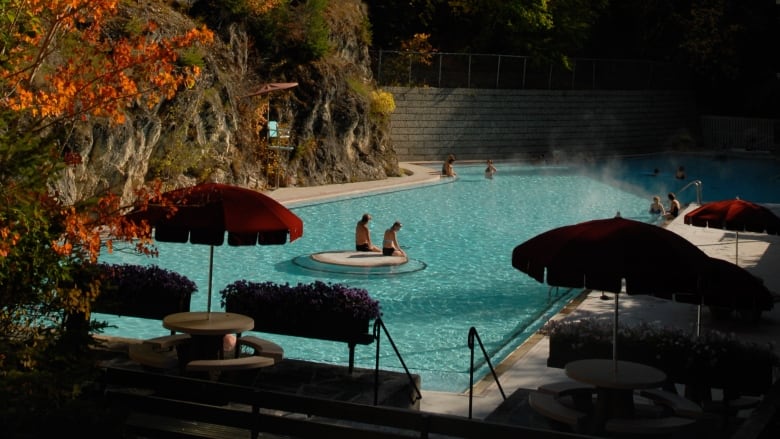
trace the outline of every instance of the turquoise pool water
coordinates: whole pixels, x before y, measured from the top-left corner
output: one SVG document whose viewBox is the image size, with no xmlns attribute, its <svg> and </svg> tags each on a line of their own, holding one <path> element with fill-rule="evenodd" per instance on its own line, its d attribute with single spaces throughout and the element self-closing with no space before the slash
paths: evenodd
<svg viewBox="0 0 780 439">
<path fill-rule="evenodd" d="M 612 217 L 619 210 L 624 217 L 653 222 L 647 211 L 652 194 L 679 189 L 684 183 L 669 177 L 643 175 L 656 167 L 674 170 L 683 159 L 642 157 L 617 163 L 595 163 L 586 168 L 563 166 L 538 166 L 498 163 L 499 172 L 492 181 L 483 178 L 483 166 L 457 166 L 459 179 L 412 189 L 296 206 L 292 208 L 304 221 L 304 236 L 284 246 L 215 247 L 214 309 L 218 309 L 218 291 L 238 279 L 284 283 L 336 282 L 364 288 L 381 303 L 384 323 L 410 371 L 421 376 L 423 389 L 461 392 L 468 387 L 470 353 L 467 346 L 469 327 L 475 327 L 495 366 L 565 304 L 577 291 L 548 295 L 548 288 L 511 267 L 511 251 L 516 245 L 551 228 L 592 219 Z M 398 240 L 422 270 L 385 276 L 321 272 L 303 268 L 293 262 L 297 258 L 321 251 L 352 249 L 355 224 L 364 212 L 370 212 L 375 219 L 370 223 L 373 241 L 381 241 L 382 233 L 397 219 L 404 224 Z M 185 275 L 197 283 L 200 289 L 193 297 L 192 310 L 205 310 L 208 274 L 208 246 L 160 243 L 160 258 L 151 259 L 122 251 L 102 257 L 105 262 L 159 265 Z M 284 346 L 287 357 L 346 365 L 348 354 L 346 344 L 267 334 L 262 335 Z M 164 332 L 158 321 L 100 315 L 115 326 L 107 334 L 144 338 Z M 722 197 L 713 188 L 734 186 L 715 180 L 715 165 L 697 157 L 683 157 L 690 178 L 702 179 L 705 199 Z M 780 202 L 777 178 L 780 170 L 775 163 L 775 170 L 767 170 L 767 180 L 754 184 L 761 202 Z M 404 370 L 383 333 L 381 343 L 380 368 Z M 356 348 L 356 366 L 373 368 L 375 360 L 375 344 Z M 718 162 L 725 167 L 742 166 L 741 175 L 756 175 L 755 162 Z M 488 372 L 482 361 L 477 377 Z M 743 199 L 755 195 L 739 188 Z"/>
<path fill-rule="evenodd" d="M 768 154 L 764 155 L 758 153 L 751 155 L 714 155 L 710 154 L 702 155 L 651 155 L 635 157 L 618 161 L 604 161 L 595 166 L 589 167 L 588 173 L 600 175 L 618 185 L 639 194 L 660 194 L 665 205 L 667 201 L 665 195 L 670 191 L 676 193 L 683 204 L 696 201 L 695 190 L 691 188 L 680 190 L 694 180 L 701 181 L 703 202 L 739 198 L 759 203 L 780 203 L 780 167 L 777 160 Z M 675 172 L 679 166 L 684 166 L 686 178 L 682 180 L 675 179 Z M 658 175 L 652 175 L 655 169 L 659 170 Z"/>
</svg>

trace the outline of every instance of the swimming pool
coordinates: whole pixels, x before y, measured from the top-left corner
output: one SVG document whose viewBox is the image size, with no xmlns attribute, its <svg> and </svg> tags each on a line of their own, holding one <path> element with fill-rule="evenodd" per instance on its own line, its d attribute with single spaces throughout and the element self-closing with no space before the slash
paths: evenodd
<svg viewBox="0 0 780 439">
<path fill-rule="evenodd" d="M 646 155 L 619 160 L 604 160 L 594 167 L 589 167 L 588 173 L 597 172 L 615 184 L 637 193 L 656 194 L 661 196 L 664 203 L 668 204 L 665 195 L 669 192 L 675 192 L 683 205 L 696 201 L 695 190 L 691 187 L 679 193 L 681 188 L 696 180 L 701 181 L 703 202 L 739 198 L 758 203 L 780 203 L 780 167 L 776 158 L 768 154 L 755 153 L 741 155 L 707 154 Z M 685 170 L 685 179 L 679 180 L 675 178 L 676 171 L 681 165 Z"/>
<path fill-rule="evenodd" d="M 284 246 L 215 247 L 214 299 L 216 304 L 219 289 L 236 280 L 308 283 L 318 279 L 364 288 L 382 304 L 383 320 L 407 367 L 420 376 L 423 390 L 462 391 L 468 387 L 469 351 L 466 344 L 469 328 L 475 326 L 495 366 L 569 300 L 576 291 L 548 297 L 548 288 L 511 267 L 511 250 L 520 243 L 551 228 L 587 220 L 614 216 L 618 210 L 625 217 L 652 222 L 647 210 L 652 193 L 662 193 L 658 177 L 640 176 L 648 166 L 657 167 L 650 157 L 644 157 L 618 162 L 602 162 L 587 167 L 498 164 L 498 173 L 493 180 L 484 179 L 482 165 L 458 166 L 459 179 L 412 189 L 302 205 L 292 208 L 304 220 L 304 237 Z M 426 265 L 422 270 L 389 276 L 359 275 L 306 270 L 293 262 L 295 258 L 317 252 L 353 248 L 354 225 L 364 212 L 370 212 L 375 219 L 370 223 L 373 241 L 381 240 L 382 232 L 398 219 L 405 225 L 398 237 L 410 257 Z M 206 309 L 208 246 L 160 243 L 160 258 L 151 259 L 122 252 L 103 256 L 105 262 L 146 264 L 150 262 L 186 275 L 200 286 L 193 298 L 193 310 Z M 287 357 L 346 365 L 348 356 L 346 344 L 266 334 L 262 335 L 284 346 Z M 116 326 L 105 333 L 142 338 L 161 334 L 160 322 L 124 317 L 100 316 Z M 382 334 L 380 368 L 403 370 L 389 343 Z M 374 367 L 375 345 L 356 347 L 356 367 Z M 711 165 L 694 157 L 684 157 L 692 179 L 699 169 L 709 169 Z M 674 191 L 681 185 L 671 177 L 668 183 Z M 682 157 L 668 161 L 675 170 Z M 702 178 L 707 197 L 710 179 Z M 780 202 L 776 183 L 774 196 L 772 202 Z M 483 365 L 479 374 L 488 373 Z"/>
</svg>

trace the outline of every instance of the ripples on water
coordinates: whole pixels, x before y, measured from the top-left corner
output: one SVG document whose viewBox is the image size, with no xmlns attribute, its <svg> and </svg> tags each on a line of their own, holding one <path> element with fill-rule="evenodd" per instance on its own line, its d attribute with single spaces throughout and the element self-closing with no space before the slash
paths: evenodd
<svg viewBox="0 0 780 439">
<path fill-rule="evenodd" d="M 652 195 L 679 189 L 679 182 L 670 177 L 647 177 L 645 170 L 660 167 L 675 170 L 681 160 L 646 158 L 616 167 L 611 163 L 596 164 L 586 171 L 567 167 L 497 164 L 499 171 L 493 180 L 483 178 L 483 166 L 457 166 L 458 180 L 414 189 L 293 207 L 304 223 L 304 237 L 282 246 L 215 247 L 212 309 L 220 309 L 218 293 L 225 285 L 240 279 L 296 284 L 323 280 L 367 289 L 381 304 L 385 324 L 411 373 L 421 374 L 423 390 L 462 391 L 468 387 L 469 352 L 467 346 L 468 329 L 475 326 L 495 366 L 552 315 L 560 309 L 574 292 L 548 300 L 548 288 L 510 266 L 512 249 L 523 241 L 552 228 L 587 220 L 612 217 L 620 210 L 622 216 L 643 221 L 653 221 L 647 211 Z M 383 231 L 398 219 L 405 225 L 397 236 L 410 257 L 427 265 L 423 271 L 389 276 L 364 276 L 305 270 L 292 262 L 295 258 L 318 252 L 354 248 L 354 225 L 365 211 L 374 217 L 370 225 L 373 242 L 381 242 Z M 103 261 L 117 263 L 156 264 L 187 276 L 198 284 L 199 290 L 193 297 L 192 310 L 205 310 L 208 275 L 208 246 L 159 243 L 160 258 L 151 259 L 122 252 L 104 256 Z M 284 347 L 288 358 L 344 364 L 348 361 L 347 345 L 340 343 L 264 334 Z M 164 332 L 159 321 L 100 315 L 115 326 L 106 333 L 139 338 L 152 337 Z M 703 171 L 714 172 L 713 165 L 685 158 L 689 179 L 703 177 L 706 198 L 708 185 L 718 187 L 724 184 Z M 374 368 L 375 345 L 356 347 L 356 367 Z M 383 334 L 380 368 L 403 370 Z M 780 172 L 768 170 L 767 180 Z M 615 181 L 630 183 L 618 188 Z M 738 162 L 726 166 L 747 165 Z"/>
</svg>

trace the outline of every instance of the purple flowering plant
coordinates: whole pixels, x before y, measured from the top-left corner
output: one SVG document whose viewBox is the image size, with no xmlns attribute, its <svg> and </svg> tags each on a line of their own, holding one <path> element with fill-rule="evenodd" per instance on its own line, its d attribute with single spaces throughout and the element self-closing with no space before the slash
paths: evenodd
<svg viewBox="0 0 780 439">
<path fill-rule="evenodd" d="M 660 366 L 664 364 L 673 364 L 694 370 L 713 368 L 737 369 L 744 363 L 756 363 L 776 365 L 780 364 L 780 359 L 774 351 L 774 343 L 763 344 L 741 340 L 734 334 L 713 330 L 705 330 L 698 336 L 691 331 L 643 322 L 633 325 L 621 325 L 618 329 L 618 354 L 632 352 L 641 352 L 645 358 L 638 359 Z M 540 333 L 549 336 L 551 344 L 562 344 L 572 350 L 611 352 L 613 332 L 612 320 L 588 318 L 579 320 L 551 320 L 539 329 Z"/>
<path fill-rule="evenodd" d="M 365 289 L 351 287 L 343 284 L 318 281 L 308 284 L 298 284 L 294 286 L 269 282 L 258 283 L 240 279 L 228 285 L 220 292 L 222 306 L 227 308 L 228 301 L 233 309 L 240 309 L 243 313 L 251 315 L 274 314 L 287 317 L 314 313 L 319 314 L 347 315 L 354 319 L 371 320 L 381 317 L 380 302 L 372 298 Z"/>
<path fill-rule="evenodd" d="M 155 265 L 111 264 L 102 263 L 97 265 L 98 275 L 101 281 L 101 292 L 92 308 L 96 311 L 115 314 L 154 318 L 173 312 L 189 310 L 189 305 L 192 294 L 197 291 L 197 285 L 187 277 Z M 154 308 L 160 308 L 158 313 Z"/>
</svg>

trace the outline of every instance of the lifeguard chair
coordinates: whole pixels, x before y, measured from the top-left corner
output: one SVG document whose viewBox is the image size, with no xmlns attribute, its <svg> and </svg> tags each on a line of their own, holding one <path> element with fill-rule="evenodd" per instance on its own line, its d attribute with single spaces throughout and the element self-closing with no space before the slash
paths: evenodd
<svg viewBox="0 0 780 439">
<path fill-rule="evenodd" d="M 286 155 L 281 153 L 281 151 L 292 151 L 294 148 L 290 144 L 290 129 L 282 126 L 276 120 L 269 120 L 267 123 L 267 144 L 269 149 L 274 151 L 274 161 L 279 167 L 283 167 L 281 163 L 286 162 Z M 280 170 L 276 169 L 275 173 L 276 181 L 275 187 L 278 188 L 280 183 Z"/>
<path fill-rule="evenodd" d="M 282 126 L 276 120 L 269 120 L 267 124 L 267 135 L 268 145 L 272 147 L 282 147 L 278 149 L 293 149 L 289 147 L 290 137 L 290 129 Z"/>
</svg>

